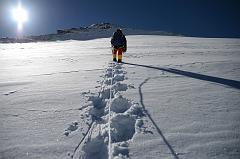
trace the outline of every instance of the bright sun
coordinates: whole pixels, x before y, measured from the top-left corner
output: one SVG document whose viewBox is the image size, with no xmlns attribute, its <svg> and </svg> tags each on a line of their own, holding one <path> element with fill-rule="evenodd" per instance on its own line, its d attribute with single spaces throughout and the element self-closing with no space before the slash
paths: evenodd
<svg viewBox="0 0 240 159">
<path fill-rule="evenodd" d="M 20 30 L 21 32 L 23 25 L 23 23 L 27 21 L 28 17 L 27 12 L 24 8 L 23 9 L 20 3 L 19 3 L 17 8 L 13 9 L 12 12 L 13 19 L 17 22 L 19 32 Z"/>
</svg>

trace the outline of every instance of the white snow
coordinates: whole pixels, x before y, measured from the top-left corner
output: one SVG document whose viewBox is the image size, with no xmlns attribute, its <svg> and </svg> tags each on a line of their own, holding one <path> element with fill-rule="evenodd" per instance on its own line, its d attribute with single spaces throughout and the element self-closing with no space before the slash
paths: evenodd
<svg viewBox="0 0 240 159">
<path fill-rule="evenodd" d="M 147 158 L 213 159 L 214 158 L 223 159 L 227 158 L 236 159 L 240 158 L 240 39 L 224 39 L 145 35 L 136 36 L 127 36 L 128 44 L 128 52 L 123 55 L 123 64 L 112 63 L 109 38 L 98 39 L 86 41 L 77 41 L 71 40 L 65 41 L 28 43 L 22 44 L 0 44 L 0 158 L 16 158 L 20 159 L 31 158 L 53 159 L 66 158 L 72 158 L 103 159 L 108 157 L 108 110 L 111 105 L 111 138 L 112 158 L 117 159 L 130 158 L 134 159 Z M 110 90 L 112 90 L 112 99 L 110 99 Z M 113 76 L 113 85 L 110 83 Z"/>
</svg>

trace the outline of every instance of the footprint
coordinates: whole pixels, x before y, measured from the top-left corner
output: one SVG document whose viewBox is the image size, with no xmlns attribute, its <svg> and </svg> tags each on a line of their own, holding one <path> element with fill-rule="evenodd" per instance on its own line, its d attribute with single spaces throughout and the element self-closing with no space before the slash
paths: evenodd
<svg viewBox="0 0 240 159">
<path fill-rule="evenodd" d="M 113 78 L 114 81 L 123 81 L 125 76 L 122 74 L 115 74 Z"/>
<path fill-rule="evenodd" d="M 132 117 L 128 115 L 120 114 L 118 114 L 114 116 L 111 121 L 111 129 L 112 141 L 115 142 L 119 142 L 126 141 L 132 138 L 135 132 L 135 118 Z"/>
<path fill-rule="evenodd" d="M 101 98 L 97 96 L 90 96 L 88 100 L 89 101 L 91 101 L 94 107 L 100 109 L 100 108 L 104 108 L 106 106 L 106 102 Z"/>
<path fill-rule="evenodd" d="M 97 120 L 101 118 L 104 114 L 104 108 L 106 107 L 106 103 L 105 100 L 100 97 L 96 96 L 90 96 L 89 99 L 89 101 L 93 102 L 92 103 L 92 107 L 89 108 L 89 116 L 90 114 L 93 120 Z"/>
<path fill-rule="evenodd" d="M 111 105 L 111 110 L 116 113 L 122 113 L 129 109 L 131 105 L 131 104 L 125 97 L 124 99 L 121 95 L 119 96 L 118 97 L 113 99 Z"/>
<path fill-rule="evenodd" d="M 97 136 L 97 137 L 92 139 L 84 145 L 82 149 L 84 153 L 82 157 L 81 155 L 81 158 L 88 159 L 107 159 L 108 157 L 108 153 L 107 146 L 104 141 L 104 138 L 101 136 Z"/>
<path fill-rule="evenodd" d="M 128 88 L 127 84 L 122 83 L 118 82 L 116 82 L 113 86 L 113 88 L 116 92 L 121 91 L 126 91 Z"/>
</svg>

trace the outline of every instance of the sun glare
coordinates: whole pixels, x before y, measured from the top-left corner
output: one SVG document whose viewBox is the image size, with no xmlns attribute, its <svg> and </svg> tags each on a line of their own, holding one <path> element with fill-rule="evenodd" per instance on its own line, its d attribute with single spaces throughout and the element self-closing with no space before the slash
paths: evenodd
<svg viewBox="0 0 240 159">
<path fill-rule="evenodd" d="M 17 7 L 18 8 L 13 9 L 12 12 L 13 19 L 17 22 L 19 32 L 20 31 L 21 31 L 23 27 L 23 23 L 27 21 L 28 17 L 27 12 L 24 8 L 23 9 L 20 3 L 19 3 Z"/>
</svg>

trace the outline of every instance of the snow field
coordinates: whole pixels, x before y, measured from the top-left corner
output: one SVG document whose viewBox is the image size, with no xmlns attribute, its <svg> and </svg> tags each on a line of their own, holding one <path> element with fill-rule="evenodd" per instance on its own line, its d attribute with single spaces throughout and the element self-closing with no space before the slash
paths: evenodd
<svg viewBox="0 0 240 159">
<path fill-rule="evenodd" d="M 228 85 L 226 81 L 233 80 L 238 84 L 240 79 L 240 64 L 239 60 L 240 44 L 240 39 L 218 39 L 179 37 L 153 36 L 140 35 L 127 37 L 129 45 L 127 53 L 123 55 L 124 64 L 111 64 L 106 68 L 111 55 L 109 44 L 109 39 L 99 39 L 88 41 L 63 41 L 20 44 L 0 44 L 0 140 L 0 158 L 15 158 L 19 159 L 34 158 L 46 159 L 73 158 L 108 158 L 110 154 L 115 158 L 143 159 L 147 158 L 156 159 L 162 158 L 171 159 L 177 156 L 181 159 L 227 159 L 239 159 L 240 153 L 240 130 L 239 87 Z M 108 152 L 108 130 L 109 122 L 111 127 L 111 153 Z M 212 76 L 222 78 L 222 82 L 210 80 Z M 111 108 L 111 119 L 108 123 L 109 111 L 109 104 Z M 208 75 L 208 79 L 200 80 L 202 75 Z M 187 76 L 186 71 L 193 72 L 192 76 Z M 113 98 L 110 100 L 110 93 Z"/>
</svg>

